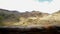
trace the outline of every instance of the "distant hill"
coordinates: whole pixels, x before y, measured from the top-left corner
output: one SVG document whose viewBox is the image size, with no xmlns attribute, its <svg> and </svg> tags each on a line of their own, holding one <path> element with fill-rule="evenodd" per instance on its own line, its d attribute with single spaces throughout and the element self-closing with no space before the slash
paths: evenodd
<svg viewBox="0 0 60 34">
<path fill-rule="evenodd" d="M 44 13 L 37 11 L 33 11 L 29 12 L 27 11 L 23 13 L 21 13 L 21 17 L 26 17 L 24 18 L 31 17 L 41 17 L 49 15 L 48 13 Z"/>
<path fill-rule="evenodd" d="M 19 24 L 16 24 L 21 26 L 29 27 L 30 26 L 30 27 L 48 27 L 48 26 L 60 26 L 60 11 L 58 11 L 52 14 L 47 14 L 47 16 L 45 16 L 46 14 L 44 15 L 44 12 L 43 15 L 42 15 L 43 17 L 41 17 L 39 16 L 39 17 L 32 17 L 22 20 L 23 22 L 20 22 Z M 36 13 L 35 13 L 36 14 Z M 41 14 L 40 15 L 41 15 Z M 37 15 L 38 16 L 38 15 Z M 44 15 L 44 16 L 43 15 Z M 23 19 L 23 18 L 22 18 Z"/>
<path fill-rule="evenodd" d="M 20 15 L 19 17 L 20 13 L 17 11 L 11 11 L 3 9 L 0 9 L 0 23 L 3 22 L 1 23 L 13 22 L 19 22 L 19 21 Z"/>
<path fill-rule="evenodd" d="M 0 9 L 0 23 L 6 25 L 4 24 L 9 24 L 7 25 L 15 23 L 17 22 L 17 23 L 21 22 L 21 18 L 20 20 L 21 17 L 25 18 L 32 17 L 41 17 L 49 15 L 48 13 L 43 13 L 38 11 L 34 11 L 28 12 L 30 11 L 23 12 L 19 12 L 15 10 L 13 11 L 8 10 L 4 9 Z"/>
<path fill-rule="evenodd" d="M 41 18 L 41 19 L 44 23 L 48 24 L 47 27 L 50 23 L 50 25 L 55 26 L 60 26 L 60 10 L 56 12 L 45 17 Z"/>
<path fill-rule="evenodd" d="M 15 11 L 17 10 L 12 11 L 4 9 L 0 9 L 0 26 L 17 26 L 30 27 L 40 27 L 44 26 L 42 27 L 55 26 L 60 26 L 60 10 L 52 14 L 44 13 L 43 13 L 39 11 L 34 11 L 28 12 L 30 11 L 23 12 Z"/>
</svg>

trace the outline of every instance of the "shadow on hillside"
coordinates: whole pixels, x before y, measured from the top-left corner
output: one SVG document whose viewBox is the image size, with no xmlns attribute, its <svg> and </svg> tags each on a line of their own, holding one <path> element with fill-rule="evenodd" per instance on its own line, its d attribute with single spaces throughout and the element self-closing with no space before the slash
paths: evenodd
<svg viewBox="0 0 60 34">
<path fill-rule="evenodd" d="M 16 28 L 0 28 L 0 34 L 60 34 L 60 27 L 53 26 L 55 27 L 49 27 L 48 29 L 44 28 L 41 29 L 37 28 L 26 29 Z"/>
</svg>

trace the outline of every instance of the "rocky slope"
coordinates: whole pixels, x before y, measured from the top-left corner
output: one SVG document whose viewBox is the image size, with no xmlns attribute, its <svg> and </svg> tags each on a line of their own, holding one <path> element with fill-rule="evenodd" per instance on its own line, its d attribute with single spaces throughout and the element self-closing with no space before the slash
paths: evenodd
<svg viewBox="0 0 60 34">
<path fill-rule="evenodd" d="M 22 20 L 22 24 L 20 21 L 19 24 L 14 24 L 17 25 L 28 27 L 30 26 L 31 27 L 43 27 L 56 26 L 60 26 L 60 11 L 58 11 L 54 13 L 46 16 L 40 17 L 30 17 L 24 20 Z M 23 19 L 23 18 L 22 17 L 22 19 Z"/>
<path fill-rule="evenodd" d="M 38 18 L 49 15 L 48 13 L 44 13 L 37 11 L 28 12 L 28 11 L 21 13 L 23 12 L 14 11 L 16 10 L 12 11 L 4 9 L 0 9 L 0 25 L 7 25 L 8 26 L 17 25 L 15 24 L 20 25 L 22 23 L 26 21 L 25 20 L 27 21 L 28 20 L 31 18 L 32 18 L 36 17 L 34 18 L 40 17 Z M 24 24 L 22 24 L 22 25 L 23 25 Z M 20 24 L 19 24 L 19 23 L 20 23 Z"/>
<path fill-rule="evenodd" d="M 21 26 L 26 27 L 42 27 L 55 26 L 60 26 L 60 11 L 58 11 L 52 14 L 44 13 L 37 11 L 27 12 L 29 11 L 23 12 L 22 13 L 17 11 L 13 11 L 2 9 L 0 9 L 0 25 L 3 26 L 1 25 L 8 26 L 18 26 L 23 27 Z"/>
</svg>

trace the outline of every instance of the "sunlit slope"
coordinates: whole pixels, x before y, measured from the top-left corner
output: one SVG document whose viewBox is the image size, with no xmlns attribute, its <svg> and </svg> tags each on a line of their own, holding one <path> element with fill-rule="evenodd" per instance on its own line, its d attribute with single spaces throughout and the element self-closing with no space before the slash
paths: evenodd
<svg viewBox="0 0 60 34">
<path fill-rule="evenodd" d="M 30 17 L 24 20 L 23 20 L 20 22 L 16 24 L 16 23 L 13 25 L 17 25 L 29 27 L 29 26 L 32 27 L 32 26 L 36 27 L 41 26 L 39 27 L 44 26 L 42 27 L 49 26 L 60 26 L 60 13 L 59 12 L 57 13 L 57 12 L 50 15 L 42 17 Z"/>
<path fill-rule="evenodd" d="M 44 13 L 38 11 L 26 12 L 20 13 L 16 11 L 11 11 L 0 9 L 0 25 L 3 26 L 1 25 L 6 26 L 16 26 L 29 27 L 41 27 L 54 26 L 60 26 L 60 11 L 57 12 L 52 14 Z M 2 17 L 3 17 L 3 18 L 2 19 Z"/>
</svg>

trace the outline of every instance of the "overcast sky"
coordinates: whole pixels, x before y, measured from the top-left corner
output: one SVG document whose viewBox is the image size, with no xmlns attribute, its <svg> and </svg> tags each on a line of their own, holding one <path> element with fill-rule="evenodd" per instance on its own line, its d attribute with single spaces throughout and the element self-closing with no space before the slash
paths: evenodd
<svg viewBox="0 0 60 34">
<path fill-rule="evenodd" d="M 60 10 L 60 0 L 42 0 L 44 1 L 40 0 L 0 0 L 0 8 L 11 10 L 17 10 L 21 12 L 27 11 L 31 11 L 34 10 L 44 12 L 48 13 L 52 13 L 57 11 Z"/>
</svg>

